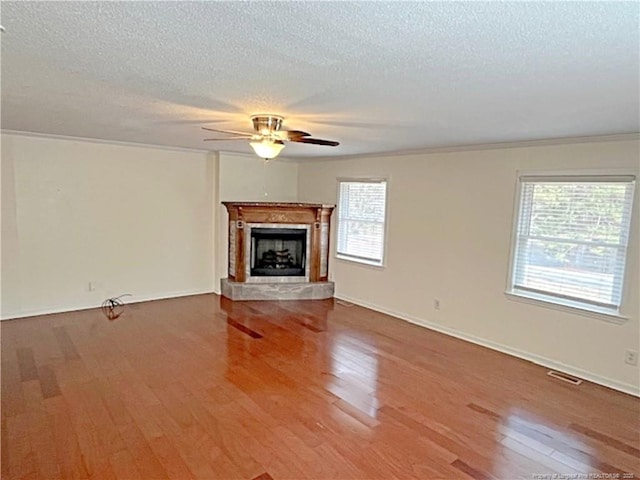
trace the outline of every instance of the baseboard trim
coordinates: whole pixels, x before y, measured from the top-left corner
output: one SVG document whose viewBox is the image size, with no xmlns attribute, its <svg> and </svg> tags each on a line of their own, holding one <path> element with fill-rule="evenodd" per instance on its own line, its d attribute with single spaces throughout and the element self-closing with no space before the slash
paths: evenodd
<svg viewBox="0 0 640 480">
<path fill-rule="evenodd" d="M 12 314 L 8 317 L 1 317 L 0 321 L 6 321 L 27 318 L 37 316 L 86 310 L 98 308 L 102 305 L 102 301 L 97 304 L 89 304 L 78 306 L 40 309 L 24 311 L 17 314 Z M 170 292 L 159 294 L 139 295 L 135 295 L 123 297 L 123 301 L 127 304 L 182 297 L 187 296 L 216 293 L 211 289 L 197 289 L 184 291 Z"/>
<path fill-rule="evenodd" d="M 640 387 L 598 375 L 588 371 L 542 356 L 517 349 L 476 336 L 467 334 L 458 330 L 446 327 L 414 316 L 388 309 L 379 305 L 344 295 L 339 295 L 336 299 L 345 300 L 355 304 L 408 322 L 426 328 L 503 353 L 555 370 L 560 371 L 584 380 L 610 388 L 633 396 L 640 397 Z"/>
</svg>

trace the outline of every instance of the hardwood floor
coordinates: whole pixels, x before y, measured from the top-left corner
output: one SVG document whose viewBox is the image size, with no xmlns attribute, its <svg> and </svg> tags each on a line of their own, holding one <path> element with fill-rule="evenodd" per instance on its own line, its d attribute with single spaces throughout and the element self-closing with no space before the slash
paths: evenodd
<svg viewBox="0 0 640 480">
<path fill-rule="evenodd" d="M 3 322 L 0 326 L 2 349 L 2 478 L 213 479 L 470 479 L 554 478 L 550 474 L 613 474 L 588 478 L 633 478 L 640 475 L 640 400 L 593 384 L 569 385 L 547 376 L 541 367 L 361 308 L 338 305 L 332 301 L 230 302 L 212 294 L 128 305 L 121 317 L 110 322 L 99 309 Z"/>
</svg>

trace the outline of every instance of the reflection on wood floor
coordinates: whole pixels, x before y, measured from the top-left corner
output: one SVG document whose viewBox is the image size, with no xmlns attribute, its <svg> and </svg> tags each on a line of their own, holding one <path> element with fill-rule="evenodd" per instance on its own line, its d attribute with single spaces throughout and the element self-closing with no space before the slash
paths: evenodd
<svg viewBox="0 0 640 480">
<path fill-rule="evenodd" d="M 109 322 L 98 309 L 3 322 L 0 327 L 2 336 L 2 478 L 239 479 L 468 479 L 551 478 L 548 473 L 623 474 L 640 472 L 639 427 L 640 399 L 587 383 L 575 387 L 549 377 L 541 367 L 361 308 L 340 306 L 333 301 L 231 302 L 212 294 L 129 305 L 119 319 Z"/>
</svg>

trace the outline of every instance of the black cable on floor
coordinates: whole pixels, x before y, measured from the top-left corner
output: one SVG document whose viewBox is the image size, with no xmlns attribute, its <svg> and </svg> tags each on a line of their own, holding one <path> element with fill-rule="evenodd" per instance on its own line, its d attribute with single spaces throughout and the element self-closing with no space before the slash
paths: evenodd
<svg viewBox="0 0 640 480">
<path fill-rule="evenodd" d="M 114 320 L 118 318 L 124 311 L 125 303 L 120 299 L 125 296 L 131 296 L 131 294 L 123 294 L 119 296 L 106 299 L 101 305 L 101 309 L 104 315 L 110 320 Z"/>
</svg>

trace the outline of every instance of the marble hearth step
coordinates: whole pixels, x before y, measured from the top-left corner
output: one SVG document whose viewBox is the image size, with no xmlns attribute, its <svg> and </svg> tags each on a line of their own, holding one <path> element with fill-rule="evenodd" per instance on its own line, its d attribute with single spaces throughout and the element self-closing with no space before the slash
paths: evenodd
<svg viewBox="0 0 640 480">
<path fill-rule="evenodd" d="M 276 282 L 272 283 L 247 283 L 230 281 L 226 278 L 221 280 L 221 291 L 223 296 L 233 300 L 308 300 L 332 298 L 334 293 L 335 282 L 312 282 L 280 283 Z"/>
</svg>

